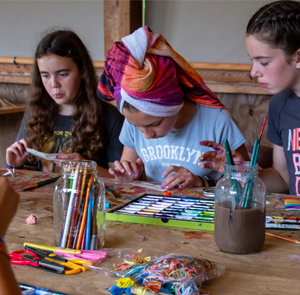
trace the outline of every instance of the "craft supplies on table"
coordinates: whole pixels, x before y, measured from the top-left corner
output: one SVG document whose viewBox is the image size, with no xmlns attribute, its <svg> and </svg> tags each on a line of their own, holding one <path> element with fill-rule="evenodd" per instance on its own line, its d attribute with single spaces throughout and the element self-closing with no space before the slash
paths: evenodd
<svg viewBox="0 0 300 295">
<path fill-rule="evenodd" d="M 281 229 L 296 230 L 300 230 L 300 218 L 298 217 L 286 217 L 270 216 L 266 216 L 266 221 L 265 228 L 268 229 Z"/>
<path fill-rule="evenodd" d="M 68 295 L 70 294 L 60 292 L 47 289 L 36 286 L 29 285 L 27 284 L 19 283 L 18 285 L 21 291 L 21 294 L 24 295 Z"/>
<path fill-rule="evenodd" d="M 266 194 L 265 187 L 258 175 L 257 165 L 252 165 L 247 162 L 239 162 L 234 165 L 225 165 L 224 177 L 217 182 L 216 186 L 215 209 L 215 230 L 214 235 L 217 246 L 222 251 L 234 254 L 246 254 L 260 251 L 264 244 L 265 238 Z"/>
<path fill-rule="evenodd" d="M 287 241 L 298 244 L 300 244 L 300 241 L 295 239 L 283 236 L 268 232 L 266 232 L 266 235 L 277 238 Z"/>
<path fill-rule="evenodd" d="M 145 194 L 106 213 L 106 218 L 107 220 L 146 224 L 185 228 L 208 230 L 214 230 L 214 199 L 202 197 L 200 198 L 194 197 L 170 196 L 155 194 Z"/>
<path fill-rule="evenodd" d="M 41 181 L 35 183 L 25 187 L 20 190 L 22 191 L 29 190 L 35 188 L 40 187 L 49 183 L 51 183 L 56 181 L 61 177 L 59 176 L 57 177 L 56 177 L 48 179 Z"/>
<path fill-rule="evenodd" d="M 119 263 L 111 262 L 112 266 L 109 272 L 110 275 L 122 278 L 131 279 L 139 286 L 143 286 L 152 291 L 178 295 L 181 294 L 199 294 L 199 288 L 204 281 L 223 275 L 225 270 L 224 266 L 220 264 L 201 257 L 176 253 L 161 256 L 155 255 L 144 256 L 139 253 L 134 254 L 125 254 L 123 257 L 123 262 Z M 127 282 L 126 286 L 120 286 L 118 281 L 118 287 L 129 287 Z M 114 294 L 122 294 L 120 292 Z M 131 287 L 134 284 L 130 283 Z"/>
<path fill-rule="evenodd" d="M 286 210 L 300 210 L 300 199 L 299 197 L 295 198 L 297 197 L 285 197 L 284 200 L 284 202 Z"/>
<path fill-rule="evenodd" d="M 97 165 L 95 161 L 81 161 L 63 162 L 61 168 L 62 176 L 55 186 L 53 196 L 54 228 L 55 242 L 56 246 L 72 249 L 96 250 L 103 247 L 105 234 L 105 188 L 103 182 L 97 175 Z"/>
</svg>

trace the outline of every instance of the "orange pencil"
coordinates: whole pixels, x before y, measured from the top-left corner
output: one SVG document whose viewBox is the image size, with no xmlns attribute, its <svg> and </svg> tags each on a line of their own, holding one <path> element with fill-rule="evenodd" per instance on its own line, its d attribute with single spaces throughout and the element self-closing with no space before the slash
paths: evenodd
<svg viewBox="0 0 300 295">
<path fill-rule="evenodd" d="M 266 235 L 277 238 L 285 240 L 291 242 L 298 244 L 300 244 L 300 241 L 297 240 L 292 238 L 286 237 L 272 233 L 268 232 L 265 232 Z"/>
<path fill-rule="evenodd" d="M 86 194 L 84 209 L 81 223 L 80 227 L 77 241 L 76 245 L 76 249 L 79 250 L 81 246 L 81 242 L 83 234 L 83 232 L 85 227 L 85 223 L 87 212 L 88 203 L 90 192 L 91 187 L 93 180 L 94 175 L 91 175 L 88 184 L 88 186 Z"/>
</svg>

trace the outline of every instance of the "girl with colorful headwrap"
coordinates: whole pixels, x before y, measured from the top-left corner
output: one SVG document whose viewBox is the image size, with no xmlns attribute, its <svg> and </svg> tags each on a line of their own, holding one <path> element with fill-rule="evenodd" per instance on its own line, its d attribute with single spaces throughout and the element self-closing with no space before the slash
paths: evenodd
<svg viewBox="0 0 300 295">
<path fill-rule="evenodd" d="M 106 101 L 116 100 L 117 109 L 126 117 L 120 136 L 120 140 L 124 145 L 123 153 L 120 161 L 114 161 L 115 168 L 108 171 L 118 179 L 136 180 L 141 179 L 153 182 L 162 182 L 161 188 L 170 189 L 175 186 L 183 188 L 189 185 L 198 186 L 208 186 L 213 184 L 213 180 L 221 177 L 221 173 L 208 169 L 202 169 L 199 159 L 204 153 L 214 149 L 199 145 L 199 140 L 212 140 L 217 143 L 222 143 L 227 137 L 232 149 L 237 150 L 246 157 L 248 156 L 244 143 L 245 139 L 232 119 L 229 112 L 225 107 L 204 83 L 202 79 L 183 57 L 176 53 L 161 35 L 153 32 L 146 26 L 137 30 L 132 34 L 122 38 L 122 42 L 115 42 L 106 57 L 104 71 L 99 82 L 97 92 L 99 97 Z"/>
</svg>

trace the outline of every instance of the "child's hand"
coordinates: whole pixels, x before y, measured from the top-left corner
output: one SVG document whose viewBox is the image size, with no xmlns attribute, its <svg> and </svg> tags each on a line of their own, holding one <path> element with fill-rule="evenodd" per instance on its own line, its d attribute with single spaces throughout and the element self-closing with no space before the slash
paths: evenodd
<svg viewBox="0 0 300 295">
<path fill-rule="evenodd" d="M 138 158 L 135 162 L 127 160 L 117 161 L 114 162 L 115 168 L 113 169 L 111 168 L 107 171 L 116 178 L 115 179 L 132 181 L 140 179 L 141 176 L 144 168 L 144 165 L 141 158 Z"/>
<path fill-rule="evenodd" d="M 26 150 L 26 148 L 31 148 L 31 144 L 25 139 L 21 139 L 21 140 L 16 142 L 6 149 L 6 162 L 9 166 L 16 167 L 20 167 L 24 165 L 29 154 Z"/>
<path fill-rule="evenodd" d="M 61 163 L 64 161 L 69 161 L 86 160 L 78 153 L 73 153 L 61 152 L 61 154 L 56 157 L 53 161 L 57 166 L 61 166 Z"/>
<path fill-rule="evenodd" d="M 216 151 L 209 151 L 203 154 L 198 160 L 198 162 L 208 161 L 207 163 L 203 163 L 200 168 L 209 168 L 219 172 L 222 173 L 224 172 L 224 164 L 226 164 L 226 158 L 225 147 L 212 141 L 202 141 L 201 140 L 200 145 L 210 147 L 214 149 Z M 231 151 L 233 158 L 234 161 L 244 161 L 244 159 L 241 154 L 234 150 Z"/>
<path fill-rule="evenodd" d="M 164 178 L 168 177 L 161 185 L 162 190 L 163 189 L 170 189 L 176 186 L 177 185 L 179 185 L 179 188 L 184 188 L 188 186 L 188 185 L 197 186 L 204 186 L 204 185 L 201 179 L 197 176 L 192 173 L 187 169 L 182 167 L 174 166 L 169 166 L 164 172 L 162 177 Z M 168 175 L 173 172 L 175 172 L 169 176 Z"/>
</svg>

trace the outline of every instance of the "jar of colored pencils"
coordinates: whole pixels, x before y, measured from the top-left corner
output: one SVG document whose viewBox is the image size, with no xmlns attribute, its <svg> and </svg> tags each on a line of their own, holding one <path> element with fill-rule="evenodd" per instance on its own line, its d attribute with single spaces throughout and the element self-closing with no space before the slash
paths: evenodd
<svg viewBox="0 0 300 295">
<path fill-rule="evenodd" d="M 252 165 L 248 162 L 236 162 L 235 165 L 225 165 L 225 172 L 223 178 L 220 179 L 216 185 L 215 194 L 215 241 L 219 249 L 222 251 L 235 254 L 246 254 L 260 251 L 264 244 L 265 238 L 265 231 L 266 189 L 264 184 L 258 176 L 258 165 Z"/>
<path fill-rule="evenodd" d="M 84 160 L 84 161 L 63 162 L 61 168 L 62 177 L 56 183 L 53 196 L 54 235 L 55 245 L 67 248 L 81 250 L 95 250 L 103 247 L 105 240 L 105 187 L 102 181 L 97 175 L 97 162 Z"/>
</svg>

